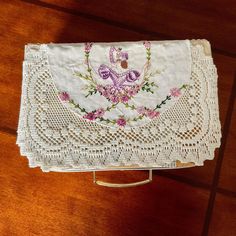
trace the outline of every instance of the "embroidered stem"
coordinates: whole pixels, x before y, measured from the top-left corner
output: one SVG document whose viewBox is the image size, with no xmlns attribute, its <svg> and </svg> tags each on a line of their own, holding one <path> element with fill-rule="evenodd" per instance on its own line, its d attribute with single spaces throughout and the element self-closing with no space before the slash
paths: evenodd
<svg viewBox="0 0 236 236">
<path fill-rule="evenodd" d="M 70 102 L 69 103 L 73 105 L 74 107 L 79 109 L 82 113 L 84 113 L 88 114 L 88 112 L 83 108 L 81 108 L 79 104 L 75 104 L 74 100 L 72 99 L 68 101 Z"/>
<path fill-rule="evenodd" d="M 166 104 L 167 99 L 168 100 L 171 100 L 171 96 L 169 94 L 168 96 L 167 94 L 166 99 L 163 100 L 160 104 L 156 105 L 155 109 L 153 110 L 160 109 L 162 105 Z"/>
<path fill-rule="evenodd" d="M 92 71 L 91 73 L 92 70 L 90 66 L 89 59 L 89 52 L 85 52 L 86 61 L 87 63 L 86 62 L 87 66 L 87 70 L 89 74 L 91 79 L 93 80 L 92 77 Z"/>
</svg>

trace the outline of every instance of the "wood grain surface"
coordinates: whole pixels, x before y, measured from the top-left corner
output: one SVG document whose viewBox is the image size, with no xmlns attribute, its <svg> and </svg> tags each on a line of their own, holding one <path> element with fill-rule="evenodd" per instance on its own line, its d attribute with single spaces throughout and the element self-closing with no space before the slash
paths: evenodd
<svg viewBox="0 0 236 236">
<path fill-rule="evenodd" d="M 47 236 L 102 235 L 141 235 L 194 236 L 203 235 L 226 236 L 236 235 L 236 183 L 236 106 L 235 102 L 236 90 L 236 4 L 234 0 L 186 1 L 158 0 L 94 1 L 51 0 L 33 1 L 0 0 L 0 7 L 0 125 L 1 158 L 0 171 L 0 235 L 7 236 L 43 235 Z M 179 170 L 155 171 L 153 183 L 144 186 L 126 189 L 113 189 L 95 186 L 92 182 L 92 173 L 42 173 L 39 168 L 30 169 L 26 158 L 20 156 L 18 148 L 15 144 L 20 102 L 22 75 L 22 63 L 24 52 L 24 45 L 28 43 L 103 41 L 121 41 L 149 39 L 163 40 L 170 39 L 185 39 L 205 38 L 211 42 L 214 61 L 218 69 L 219 81 L 218 85 L 219 95 L 220 116 L 223 134 L 221 148 L 217 151 L 214 161 L 206 161 L 204 166 Z M 147 173 L 140 171 L 98 173 L 99 178 L 106 180 L 129 181 L 137 181 L 146 177 Z"/>
</svg>

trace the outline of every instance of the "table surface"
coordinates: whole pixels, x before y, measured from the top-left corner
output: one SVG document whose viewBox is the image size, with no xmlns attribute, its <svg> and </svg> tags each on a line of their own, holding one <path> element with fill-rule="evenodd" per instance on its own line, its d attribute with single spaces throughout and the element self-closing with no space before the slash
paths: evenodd
<svg viewBox="0 0 236 236">
<path fill-rule="evenodd" d="M 235 100 L 236 92 L 236 4 L 234 0 L 223 1 L 217 0 L 208 1 L 186 0 L 177 1 L 167 0 L 147 1 L 143 0 L 91 1 L 53 0 L 31 1 L 1 0 L 0 9 L 0 72 L 0 140 L 1 144 L 0 187 L 0 235 L 6 236 L 17 235 L 87 235 L 161 235 L 195 235 L 229 236 L 236 235 L 236 106 Z M 222 126 L 222 144 L 213 161 L 205 161 L 205 166 L 178 170 L 155 171 L 152 184 L 133 188 L 117 189 L 95 186 L 92 181 L 92 173 L 42 173 L 39 168 L 30 169 L 26 158 L 20 156 L 18 148 L 15 144 L 20 102 L 22 75 L 22 63 L 25 43 L 102 41 L 153 40 L 185 39 L 204 38 L 211 42 L 214 61 L 218 69 L 219 81 L 218 85 L 219 91 L 220 118 Z M 105 180 L 124 181 L 134 181 L 143 179 L 148 174 L 143 171 L 101 172 L 98 177 Z"/>
</svg>

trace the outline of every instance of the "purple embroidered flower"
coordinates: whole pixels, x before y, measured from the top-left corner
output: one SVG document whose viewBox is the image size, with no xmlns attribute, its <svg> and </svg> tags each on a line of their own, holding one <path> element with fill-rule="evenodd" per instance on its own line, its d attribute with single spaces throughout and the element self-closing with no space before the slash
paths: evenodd
<svg viewBox="0 0 236 236">
<path fill-rule="evenodd" d="M 125 95 L 121 97 L 121 102 L 126 103 L 127 103 L 130 98 L 126 95 Z"/>
<path fill-rule="evenodd" d="M 148 110 L 147 112 L 147 116 L 152 119 L 160 115 L 160 112 L 159 112 L 152 110 Z"/>
<path fill-rule="evenodd" d="M 117 125 L 122 126 L 120 127 L 124 127 L 126 124 L 126 120 L 125 119 L 121 117 L 122 118 L 120 118 L 116 121 Z"/>
<path fill-rule="evenodd" d="M 94 114 L 95 115 L 95 119 L 96 118 L 102 117 L 105 113 L 105 110 L 103 108 L 99 108 L 101 109 L 96 110 Z"/>
<path fill-rule="evenodd" d="M 70 97 L 68 93 L 66 92 L 60 92 L 58 95 L 60 100 L 63 101 L 69 101 L 70 99 Z"/>
<path fill-rule="evenodd" d="M 96 119 L 95 114 L 92 112 L 88 113 L 82 117 L 86 118 L 85 119 L 91 120 L 91 121 Z"/>
<path fill-rule="evenodd" d="M 170 91 L 171 96 L 175 97 L 179 97 L 181 94 L 181 92 L 179 88 L 172 88 Z"/>
<path fill-rule="evenodd" d="M 137 111 L 138 113 L 144 115 L 146 112 L 147 111 L 145 107 L 143 106 L 139 107 L 138 106 Z"/>
<path fill-rule="evenodd" d="M 89 42 L 86 42 L 85 45 L 85 49 L 84 49 L 86 53 L 89 53 L 92 47 L 93 43 Z"/>
<path fill-rule="evenodd" d="M 144 41 L 143 44 L 144 45 L 146 49 L 150 49 L 151 45 L 152 44 L 148 41 Z"/>
</svg>

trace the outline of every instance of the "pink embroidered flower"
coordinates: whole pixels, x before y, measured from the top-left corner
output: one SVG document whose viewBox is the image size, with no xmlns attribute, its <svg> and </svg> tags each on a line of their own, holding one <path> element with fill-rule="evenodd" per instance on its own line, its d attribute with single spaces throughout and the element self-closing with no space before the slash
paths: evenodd
<svg viewBox="0 0 236 236">
<path fill-rule="evenodd" d="M 95 115 L 95 119 L 96 118 L 102 117 L 105 113 L 105 110 L 103 108 L 99 108 L 101 109 L 96 110 L 94 114 Z"/>
<path fill-rule="evenodd" d="M 119 118 L 116 122 L 119 126 L 124 127 L 126 124 L 126 120 L 125 119 L 121 117 L 122 118 Z"/>
<path fill-rule="evenodd" d="M 148 41 L 144 41 L 143 44 L 144 45 L 146 49 L 150 49 L 151 45 L 152 44 Z"/>
<path fill-rule="evenodd" d="M 180 96 L 181 94 L 181 92 L 179 88 L 172 88 L 170 91 L 171 96 L 176 97 Z"/>
<path fill-rule="evenodd" d="M 148 110 L 147 112 L 147 116 L 152 119 L 160 115 L 160 112 L 159 112 L 152 110 Z"/>
<path fill-rule="evenodd" d="M 127 95 L 125 95 L 121 97 L 121 102 L 126 103 L 128 102 L 129 98 Z"/>
<path fill-rule="evenodd" d="M 136 93 L 135 89 L 131 89 L 129 90 L 128 91 L 128 95 L 132 97 L 132 96 L 136 95 L 137 91 Z"/>
<path fill-rule="evenodd" d="M 95 114 L 92 112 L 88 113 L 82 117 L 86 118 L 85 119 L 91 120 L 91 121 L 96 119 Z"/>
<path fill-rule="evenodd" d="M 96 89 L 97 89 L 98 92 L 103 93 L 105 89 L 104 88 L 102 85 L 97 85 Z"/>
<path fill-rule="evenodd" d="M 140 85 L 134 85 L 134 88 L 133 88 L 136 93 L 140 90 Z"/>
<path fill-rule="evenodd" d="M 113 95 L 111 95 L 110 97 L 109 95 L 109 100 L 110 98 L 111 102 L 115 103 L 119 102 L 119 98 L 117 96 Z"/>
<path fill-rule="evenodd" d="M 145 114 L 146 112 L 146 108 L 142 106 L 137 108 L 137 112 L 140 114 Z"/>
<path fill-rule="evenodd" d="M 58 95 L 61 101 L 69 101 L 70 99 L 70 97 L 68 93 L 66 92 L 60 92 Z"/>
<path fill-rule="evenodd" d="M 89 53 L 92 47 L 93 43 L 89 42 L 85 43 L 85 52 L 88 53 Z"/>
<path fill-rule="evenodd" d="M 105 90 L 103 90 L 102 93 L 103 96 L 107 98 L 109 98 L 110 94 L 109 95 L 109 91 Z"/>
</svg>

